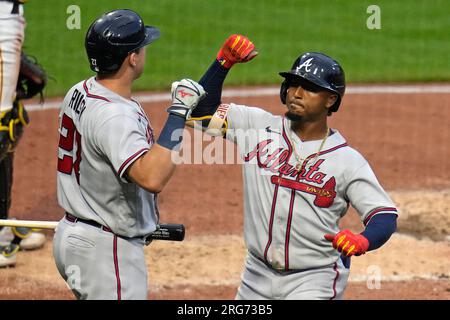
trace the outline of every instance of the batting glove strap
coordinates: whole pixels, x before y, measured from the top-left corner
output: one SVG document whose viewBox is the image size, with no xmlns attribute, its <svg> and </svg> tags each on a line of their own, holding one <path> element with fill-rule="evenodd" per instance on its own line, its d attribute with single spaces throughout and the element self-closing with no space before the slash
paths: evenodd
<svg viewBox="0 0 450 320">
<path fill-rule="evenodd" d="M 331 235 L 329 234 L 325 235 L 325 239 L 332 242 L 334 248 L 346 256 L 356 255 L 356 256 L 364 254 L 368 250 L 369 246 L 369 240 L 362 235 L 353 233 L 347 229 L 342 231 L 341 231 L 335 235 Z"/>
<path fill-rule="evenodd" d="M 171 114 L 177 115 L 187 119 L 198 104 L 201 99 L 205 97 L 206 93 L 201 85 L 194 81 L 190 79 L 183 79 L 183 80 L 172 83 L 172 105 L 166 110 Z"/>
<path fill-rule="evenodd" d="M 228 69 L 232 67 L 236 63 L 240 63 L 249 61 L 253 59 L 258 53 L 255 49 L 254 44 L 246 37 L 242 35 L 234 34 L 227 39 L 220 50 L 217 55 L 217 61 L 223 66 Z"/>
</svg>

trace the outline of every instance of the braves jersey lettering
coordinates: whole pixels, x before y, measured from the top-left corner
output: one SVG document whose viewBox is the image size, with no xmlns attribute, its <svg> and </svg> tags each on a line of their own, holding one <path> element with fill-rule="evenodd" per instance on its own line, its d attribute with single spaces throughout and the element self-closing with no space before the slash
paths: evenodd
<svg viewBox="0 0 450 320">
<path fill-rule="evenodd" d="M 356 210 L 365 224 L 375 214 L 396 212 L 392 201 L 380 185 L 366 160 L 355 150 L 349 147 L 342 135 L 335 129 L 327 139 L 321 152 L 316 155 L 322 140 L 302 142 L 294 133 L 289 134 L 290 121 L 280 116 L 276 116 L 258 108 L 230 104 L 227 116 L 228 123 L 227 138 L 236 143 L 243 159 L 244 193 L 244 235 L 248 251 L 258 259 L 264 260 L 274 268 L 283 270 L 316 268 L 335 264 L 339 258 L 339 253 L 322 236 L 327 233 L 338 233 L 338 222 L 346 212 L 350 203 Z M 295 143 L 297 150 L 302 150 L 302 155 L 305 159 L 300 168 L 296 168 L 297 162 L 294 156 L 292 143 Z M 287 138 L 292 135 L 292 141 Z"/>
<path fill-rule="evenodd" d="M 85 97 L 81 92 L 76 89 L 75 89 L 72 96 L 68 106 L 70 108 L 80 117 L 85 109 Z"/>
<path fill-rule="evenodd" d="M 276 149 L 272 154 L 268 154 L 268 150 L 266 147 L 273 141 L 270 139 L 260 142 L 251 152 L 244 156 L 244 161 L 248 162 L 257 156 L 258 166 L 273 173 L 279 173 L 287 176 L 296 177 L 300 180 L 305 180 L 309 182 L 313 182 L 319 184 L 323 183 L 323 179 L 327 175 L 321 172 L 315 172 L 320 169 L 320 165 L 326 160 L 321 159 L 307 169 L 303 165 L 300 171 L 296 169 L 287 162 L 289 155 L 289 151 L 285 149 L 281 148 Z M 267 155 L 266 160 L 261 158 L 266 155 Z"/>
<path fill-rule="evenodd" d="M 80 218 L 95 221 L 110 228 L 117 235 L 129 237 L 145 236 L 155 230 L 158 219 L 156 195 L 148 192 L 126 179 L 125 173 L 127 169 L 135 160 L 148 151 L 153 143 L 153 132 L 148 119 L 138 102 L 125 99 L 102 86 L 93 77 L 74 86 L 65 97 L 60 114 L 60 134 L 58 168 L 58 202 L 68 212 Z"/>
</svg>

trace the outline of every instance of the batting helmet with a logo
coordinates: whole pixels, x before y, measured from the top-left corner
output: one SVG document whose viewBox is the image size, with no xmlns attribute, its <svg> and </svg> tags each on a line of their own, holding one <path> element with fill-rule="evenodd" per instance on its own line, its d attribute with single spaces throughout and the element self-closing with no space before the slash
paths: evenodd
<svg viewBox="0 0 450 320">
<path fill-rule="evenodd" d="M 279 74 L 286 79 L 281 83 L 280 93 L 280 97 L 283 104 L 286 104 L 286 98 L 287 90 L 290 86 L 290 82 L 293 78 L 298 77 L 313 83 L 322 88 L 338 94 L 338 98 L 335 103 L 330 109 L 331 112 L 336 112 L 340 105 L 343 96 L 345 92 L 345 76 L 344 71 L 338 62 L 323 53 L 312 52 L 308 52 L 299 56 L 294 63 L 290 71 L 286 72 L 280 72 Z"/>
<path fill-rule="evenodd" d="M 151 26 L 145 26 L 143 20 L 136 12 L 126 9 L 119 9 L 104 14 L 92 23 L 87 32 L 85 40 L 85 46 L 89 61 L 91 70 L 101 74 L 113 73 L 118 70 L 129 53 L 151 43 L 160 37 L 160 32 L 158 28 Z"/>
</svg>

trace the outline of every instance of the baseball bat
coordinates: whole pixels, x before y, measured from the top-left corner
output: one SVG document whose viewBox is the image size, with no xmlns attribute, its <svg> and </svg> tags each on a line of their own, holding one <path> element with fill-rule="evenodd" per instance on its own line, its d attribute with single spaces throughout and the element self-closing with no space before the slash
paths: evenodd
<svg viewBox="0 0 450 320">
<path fill-rule="evenodd" d="M 147 235 L 147 239 L 156 240 L 181 241 L 185 240 L 184 239 L 185 233 L 185 228 L 183 224 L 160 224 L 158 229 L 148 236 Z M 22 220 L 0 219 L 0 227 L 23 227 L 35 229 L 55 229 L 59 222 L 60 221 L 44 221 Z"/>
<path fill-rule="evenodd" d="M 0 219 L 0 227 L 23 227 L 37 229 L 55 229 L 56 227 L 59 222 L 57 221 L 42 221 L 22 220 Z"/>
<path fill-rule="evenodd" d="M 158 240 L 183 241 L 184 240 L 185 232 L 185 228 L 183 224 L 160 224 L 158 229 L 148 236 L 147 239 Z"/>
</svg>

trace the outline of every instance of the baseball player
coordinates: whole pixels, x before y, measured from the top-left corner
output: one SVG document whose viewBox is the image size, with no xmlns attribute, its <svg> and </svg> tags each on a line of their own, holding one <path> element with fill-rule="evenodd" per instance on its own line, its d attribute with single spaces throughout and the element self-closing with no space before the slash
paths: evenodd
<svg viewBox="0 0 450 320">
<path fill-rule="evenodd" d="M 16 89 L 21 69 L 21 52 L 24 39 L 25 20 L 23 16 L 23 1 L 15 0 L 0 0 L 0 219 L 8 219 L 11 202 L 11 193 L 13 181 L 13 168 L 14 150 L 22 135 L 24 127 L 28 124 L 27 114 L 19 99 L 24 98 L 16 95 Z M 42 247 L 46 240 L 44 234 L 33 232 L 27 228 L 20 228 L 0 227 L 0 267 L 15 266 L 17 259 L 16 254 L 19 249 L 36 249 Z"/>
<path fill-rule="evenodd" d="M 257 53 L 252 42 L 242 35 L 231 35 L 219 52 L 216 59 L 199 82 L 208 92 L 208 96 L 192 113 L 194 123 L 200 123 L 207 132 L 221 132 L 225 138 L 236 143 L 243 158 L 244 202 L 244 235 L 248 252 L 240 286 L 237 293 L 236 299 L 341 299 L 347 283 L 351 256 L 357 256 L 378 248 L 385 243 L 396 229 L 397 209 L 379 183 L 368 163 L 360 153 L 350 147 L 339 131 L 328 126 L 327 118 L 339 109 L 345 90 L 344 72 L 339 63 L 323 53 L 310 52 L 302 54 L 297 58 L 289 71 L 280 73 L 284 80 L 281 85 L 280 97 L 287 110 L 284 116 L 274 115 L 259 108 L 233 104 L 220 104 L 222 86 L 227 73 L 234 64 L 251 60 Z M 339 220 L 345 215 L 350 204 L 355 208 L 366 228 L 360 235 L 338 228 Z"/>
<path fill-rule="evenodd" d="M 54 238 L 54 257 L 58 270 L 78 299 L 147 299 L 147 269 L 144 256 L 145 237 L 157 229 L 159 219 L 157 196 L 174 172 L 175 165 L 172 161 L 172 153 L 178 152 L 186 118 L 205 93 L 200 85 L 190 79 L 183 79 L 172 88 L 173 103 L 168 109 L 169 116 L 156 144 L 150 122 L 139 102 L 131 97 L 132 82 L 141 75 L 145 64 L 146 46 L 160 37 L 160 32 L 156 27 L 146 26 L 138 14 L 130 10 L 114 10 L 103 15 L 93 22 L 87 31 L 85 45 L 90 67 L 97 75 L 72 86 L 65 97 L 60 113 L 60 133 L 57 180 L 58 203 L 66 210 L 65 216 L 58 224 Z"/>
</svg>

